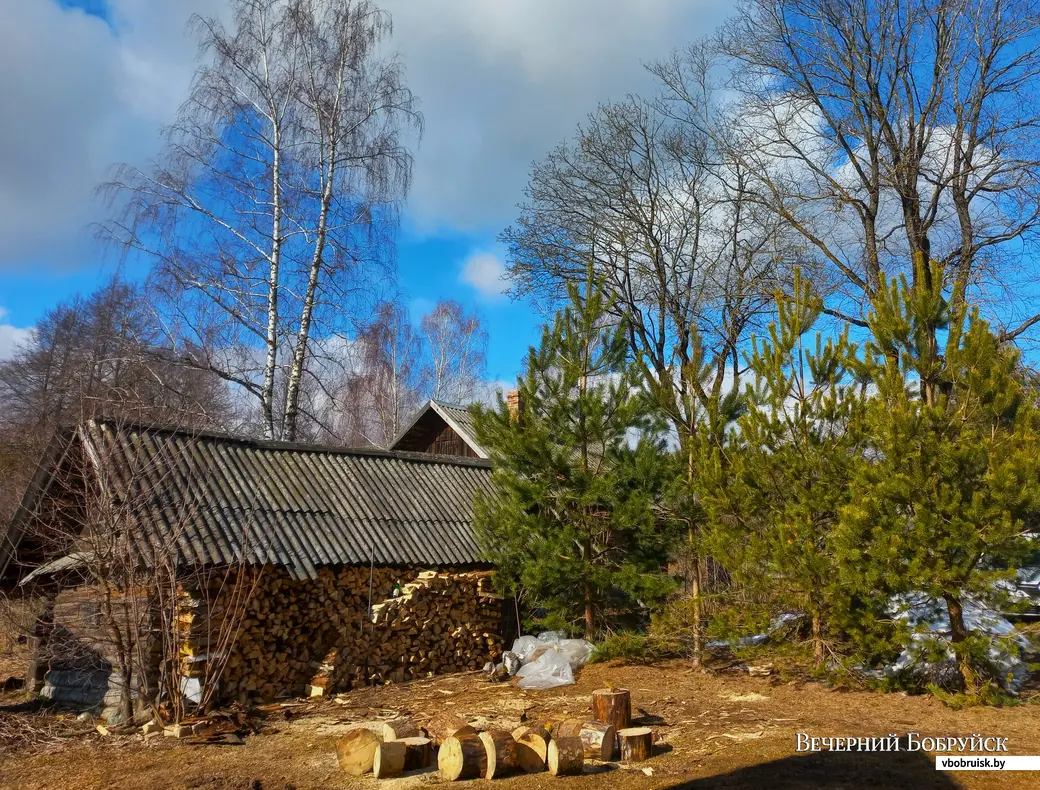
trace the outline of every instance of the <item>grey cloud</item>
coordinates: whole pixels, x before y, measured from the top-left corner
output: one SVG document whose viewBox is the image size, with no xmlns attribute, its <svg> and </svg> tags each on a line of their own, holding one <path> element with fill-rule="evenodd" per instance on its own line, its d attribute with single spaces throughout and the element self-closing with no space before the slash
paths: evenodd
<svg viewBox="0 0 1040 790">
<path fill-rule="evenodd" d="M 653 83 L 641 65 L 710 31 L 722 18 L 726 4 L 702 0 L 385 0 L 381 4 L 395 16 L 395 48 L 408 68 L 409 84 L 421 99 L 428 130 L 417 156 L 414 186 L 408 210 L 420 231 L 495 232 L 512 219 L 531 163 L 568 134 L 599 102 L 648 88 Z M 0 130 L 0 268 L 82 264 L 96 253 L 84 227 L 103 210 L 92 193 L 110 165 L 119 160 L 142 164 L 159 149 L 159 128 L 170 119 L 187 92 L 194 66 L 195 44 L 183 35 L 192 12 L 227 14 L 225 0 L 110 0 L 112 24 L 60 6 L 53 0 L 0 0 L 0 71 L 0 99 L 6 115 Z"/>
</svg>

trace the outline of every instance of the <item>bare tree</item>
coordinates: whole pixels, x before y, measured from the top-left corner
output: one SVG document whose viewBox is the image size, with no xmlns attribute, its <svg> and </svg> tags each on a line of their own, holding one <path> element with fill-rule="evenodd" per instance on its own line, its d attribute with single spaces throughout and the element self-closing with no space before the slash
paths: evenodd
<svg viewBox="0 0 1040 790">
<path fill-rule="evenodd" d="M 1017 287 L 1018 261 L 1027 260 L 1035 245 L 1040 214 L 1040 111 L 1038 103 L 1040 8 L 1033 0 L 960 0 L 938 3 L 922 0 L 885 4 L 856 0 L 746 0 L 714 45 L 730 77 L 727 85 L 739 98 L 724 113 L 728 147 L 752 177 L 751 192 L 759 203 L 801 236 L 832 314 L 862 328 L 869 304 L 896 273 L 928 279 L 937 262 L 952 314 L 963 311 L 968 302 L 989 302 L 988 311 L 1003 324 L 1003 339 L 1017 339 L 1040 319 Z M 709 58 L 699 45 L 658 68 L 675 99 L 692 109 L 687 117 L 706 130 L 702 85 Z M 935 335 L 943 320 L 937 316 L 927 354 L 939 354 Z"/>
<path fill-rule="evenodd" d="M 412 159 L 404 137 L 421 131 L 421 121 L 398 62 L 381 58 L 379 49 L 391 32 L 390 18 L 367 0 L 233 0 L 231 29 L 212 19 L 192 19 L 205 61 L 174 124 L 166 130 L 166 147 L 153 167 L 145 170 L 122 164 L 102 188 L 119 212 L 101 228 L 101 236 L 154 261 L 153 287 L 165 300 L 161 318 L 184 357 L 200 368 L 213 371 L 256 400 L 265 437 L 294 439 L 300 421 L 300 396 L 315 338 L 353 329 L 354 312 L 365 315 L 391 263 L 390 235 L 396 223 L 396 204 L 408 189 Z"/>
<path fill-rule="evenodd" d="M 645 383 L 669 417 L 688 464 L 687 479 L 692 486 L 695 441 L 701 426 L 707 424 L 716 440 L 720 440 L 742 372 L 741 344 L 770 305 L 770 294 L 789 239 L 780 223 L 754 203 L 747 189 L 751 175 L 707 134 L 673 115 L 658 102 L 632 99 L 600 108 L 579 131 L 573 144 L 560 145 L 534 168 L 520 220 L 502 236 L 509 247 L 509 269 L 515 292 L 552 303 L 568 283 L 579 282 L 591 265 L 614 300 L 617 320 L 624 317 L 632 356 L 643 371 Z M 700 660 L 700 562 L 691 562 L 695 621 L 694 659 Z M 690 527 L 689 551 L 696 552 L 697 510 L 691 500 L 682 508 Z"/>
<path fill-rule="evenodd" d="M 467 314 L 461 303 L 448 299 L 439 301 L 432 311 L 423 317 L 420 326 L 424 347 L 424 389 L 429 399 L 444 400 L 457 404 L 468 404 L 478 396 L 486 374 L 487 332 L 482 328 L 479 317 L 475 313 Z"/>
</svg>

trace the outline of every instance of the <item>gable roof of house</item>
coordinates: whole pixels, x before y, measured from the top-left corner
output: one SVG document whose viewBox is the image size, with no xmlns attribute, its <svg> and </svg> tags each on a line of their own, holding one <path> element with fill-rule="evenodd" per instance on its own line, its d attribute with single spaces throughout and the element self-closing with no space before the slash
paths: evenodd
<svg viewBox="0 0 1040 790">
<path fill-rule="evenodd" d="M 90 420 L 56 436 L 0 547 L 0 576 L 5 572 L 26 532 L 26 526 L 40 509 L 59 467 L 69 456 L 82 457 L 96 480 L 105 480 L 111 496 L 133 514 L 132 534 L 141 558 L 155 545 L 172 545 L 178 563 L 212 565 L 245 562 L 283 567 L 296 578 L 313 577 L 321 565 L 356 564 L 447 566 L 482 564 L 472 529 L 474 496 L 491 490 L 490 465 L 487 461 L 392 451 L 341 449 L 245 439 L 214 433 Z M 67 449 L 77 443 L 83 452 L 70 454 Z"/>
<path fill-rule="evenodd" d="M 490 456 L 477 440 L 471 412 L 467 407 L 430 400 L 425 406 L 420 409 L 406 427 L 401 431 L 391 444 L 391 449 L 396 449 L 419 429 L 422 423 L 430 419 L 430 414 L 438 417 L 452 429 L 480 459 L 486 459 Z"/>
</svg>

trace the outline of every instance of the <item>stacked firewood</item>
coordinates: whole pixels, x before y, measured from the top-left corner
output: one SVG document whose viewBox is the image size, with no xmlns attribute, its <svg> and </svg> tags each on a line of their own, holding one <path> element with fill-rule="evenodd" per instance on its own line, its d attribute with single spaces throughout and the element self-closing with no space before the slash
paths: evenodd
<svg viewBox="0 0 1040 790">
<path fill-rule="evenodd" d="M 508 732 L 504 730 L 479 731 L 458 716 L 444 712 L 436 715 L 422 729 L 409 719 L 400 719 L 384 724 L 381 731 L 373 727 L 358 727 L 348 732 L 337 744 L 337 758 L 342 769 L 355 777 L 370 772 L 377 778 L 395 777 L 408 770 L 425 768 L 436 763 L 442 778 L 448 781 L 498 778 L 515 774 L 548 771 L 552 776 L 581 775 L 586 760 L 609 761 L 618 757 L 625 762 L 639 762 L 651 758 L 654 733 L 648 728 L 630 727 L 630 695 L 626 689 L 607 689 L 594 693 L 593 701 L 594 719 L 586 720 L 555 717 Z"/>
<path fill-rule="evenodd" d="M 420 573 L 414 582 L 404 585 L 394 597 L 373 606 L 371 621 L 345 652 L 341 649 L 333 684 L 340 688 L 366 683 L 399 682 L 439 674 L 479 669 L 502 653 L 501 624 L 501 598 L 494 593 L 490 572 L 447 574 L 429 571 Z"/>
<path fill-rule="evenodd" d="M 306 694 L 313 690 L 345 690 L 356 685 L 400 681 L 440 673 L 477 669 L 501 654 L 501 601 L 493 595 L 490 573 L 419 572 L 388 568 L 347 567 L 336 569 L 322 568 L 315 579 L 295 580 L 282 571 L 267 569 L 260 573 L 242 611 L 234 645 L 220 680 L 220 699 L 272 699 Z M 186 646 L 185 652 L 205 655 L 208 647 L 201 632 L 215 629 L 212 621 L 203 626 L 195 615 L 192 626 L 199 635 Z M 372 618 L 368 614 L 371 577 Z M 227 610 L 218 602 L 215 611 Z"/>
</svg>

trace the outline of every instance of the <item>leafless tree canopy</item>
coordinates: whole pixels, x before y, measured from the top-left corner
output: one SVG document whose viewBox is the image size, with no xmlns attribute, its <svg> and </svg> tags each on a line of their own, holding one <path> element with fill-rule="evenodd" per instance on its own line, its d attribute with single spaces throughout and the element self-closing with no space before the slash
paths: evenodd
<svg viewBox="0 0 1040 790">
<path fill-rule="evenodd" d="M 896 273 L 913 276 L 915 260 L 939 262 L 952 309 L 979 302 L 1004 326 L 1004 339 L 1016 339 L 1040 318 L 1020 296 L 1022 284 L 1036 278 L 1020 264 L 1035 254 L 1040 207 L 1040 105 L 1038 101 L 1040 7 L 1030 0 L 970 0 L 875 3 L 864 0 L 747 0 L 714 43 L 737 99 L 724 113 L 730 149 L 753 177 L 751 188 L 758 201 L 802 237 L 809 257 L 829 274 L 817 280 L 829 290 L 829 306 L 853 323 L 862 324 L 868 302 Z M 673 97 L 694 107 L 704 72 L 703 48 L 694 48 L 658 68 Z"/>
<path fill-rule="evenodd" d="M 103 190 L 119 213 L 101 229 L 103 237 L 151 259 L 155 263 L 152 287 L 161 298 L 166 330 L 187 361 L 214 372 L 254 399 L 265 437 L 293 439 L 299 429 L 301 397 L 316 339 L 352 334 L 357 321 L 366 319 L 381 283 L 392 270 L 392 238 L 398 202 L 407 192 L 412 162 L 408 134 L 421 132 L 421 120 L 399 64 L 378 54 L 391 29 L 390 18 L 367 0 L 233 0 L 230 29 L 211 19 L 192 20 L 203 60 L 186 103 L 166 133 L 166 147 L 152 168 L 117 167 Z"/>
</svg>

